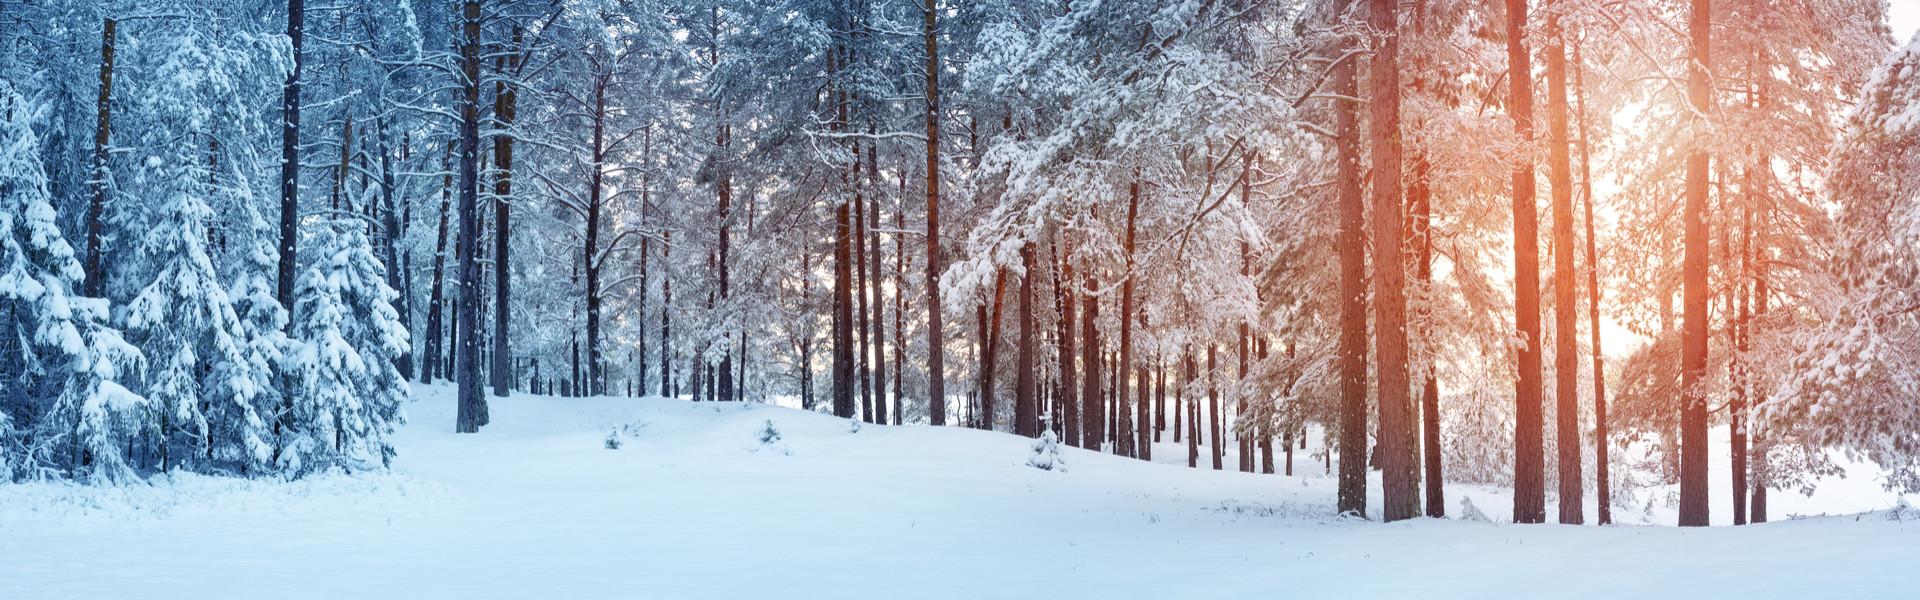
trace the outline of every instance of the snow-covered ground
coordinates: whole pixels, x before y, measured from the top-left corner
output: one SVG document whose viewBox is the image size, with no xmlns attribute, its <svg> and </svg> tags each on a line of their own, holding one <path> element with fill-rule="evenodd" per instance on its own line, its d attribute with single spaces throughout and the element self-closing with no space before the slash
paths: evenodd
<svg viewBox="0 0 1920 600">
<path fill-rule="evenodd" d="M 401 454 L 391 474 L 319 477 L 286 484 L 185 476 L 151 486 L 95 488 L 56 484 L 0 485 L 0 598 L 868 598 L 1027 598 L 1441 597 L 1913 597 L 1920 522 L 1890 520 L 1885 513 L 1787 520 L 1784 515 L 1856 509 L 1810 510 L 1796 494 L 1776 494 L 1776 523 L 1740 528 L 1522 526 L 1428 519 L 1391 524 L 1332 519 L 1333 482 L 1303 453 L 1300 478 L 1184 469 L 1184 447 L 1161 444 L 1159 465 L 1065 449 L 1066 473 L 1030 468 L 1031 440 L 957 428 L 851 426 L 847 420 L 758 404 L 699 404 L 670 400 L 511 398 L 492 402 L 493 424 L 477 435 L 454 435 L 450 388 L 421 387 L 396 442 Z M 1450 511 L 1466 496 L 1495 518 L 1508 512 L 1504 491 L 1450 485 Z M 1892 503 L 1840 495 L 1869 509 Z M 622 448 L 606 449 L 609 432 L 619 429 Z M 763 444 L 769 421 L 780 439 Z"/>
</svg>

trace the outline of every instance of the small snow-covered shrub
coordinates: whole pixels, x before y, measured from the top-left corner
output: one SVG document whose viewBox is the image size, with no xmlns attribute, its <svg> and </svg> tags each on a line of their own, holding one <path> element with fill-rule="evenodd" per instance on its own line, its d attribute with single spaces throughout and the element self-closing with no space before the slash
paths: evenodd
<svg viewBox="0 0 1920 600">
<path fill-rule="evenodd" d="M 782 441 L 782 435 L 771 420 L 765 420 L 763 427 L 756 434 L 758 442 L 763 445 L 772 445 Z"/>
<path fill-rule="evenodd" d="M 1920 521 L 1920 511 L 1916 511 L 1904 497 L 1898 500 L 1895 506 L 1885 513 L 1887 520 L 1896 522 L 1915 521 Z"/>
<path fill-rule="evenodd" d="M 1058 441 L 1053 432 L 1047 430 L 1040 438 L 1036 439 L 1032 446 L 1033 453 L 1027 461 L 1028 466 L 1049 471 L 1066 472 L 1067 467 L 1061 453 Z"/>
<path fill-rule="evenodd" d="M 849 419 L 850 426 L 849 427 L 849 433 L 859 433 L 862 427 L 860 419 Z"/>
<path fill-rule="evenodd" d="M 604 449 L 617 450 L 622 448 L 623 444 L 623 437 L 620 429 L 616 429 L 609 431 L 604 442 Z"/>
<path fill-rule="evenodd" d="M 1461 503 L 1460 520 L 1487 523 L 1493 523 L 1492 519 L 1474 505 L 1470 498 L 1462 497 Z"/>
</svg>

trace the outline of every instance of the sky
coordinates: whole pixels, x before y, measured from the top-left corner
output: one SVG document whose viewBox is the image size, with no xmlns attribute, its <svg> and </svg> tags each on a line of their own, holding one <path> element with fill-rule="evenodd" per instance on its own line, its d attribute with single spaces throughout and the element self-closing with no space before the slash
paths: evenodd
<svg viewBox="0 0 1920 600">
<path fill-rule="evenodd" d="M 1893 35 L 1897 43 L 1903 44 L 1912 39 L 1916 31 L 1920 29 L 1920 0 L 1889 0 L 1889 21 Z"/>
</svg>

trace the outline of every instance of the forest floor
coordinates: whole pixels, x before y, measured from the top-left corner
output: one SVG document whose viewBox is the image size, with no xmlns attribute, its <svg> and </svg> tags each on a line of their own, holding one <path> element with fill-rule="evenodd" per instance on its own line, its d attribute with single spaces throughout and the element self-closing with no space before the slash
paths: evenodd
<svg viewBox="0 0 1920 600">
<path fill-rule="evenodd" d="M 1772 524 L 1685 530 L 1662 526 L 1530 526 L 1425 518 L 1390 524 L 1333 518 L 1334 482 L 1303 452 L 1300 477 L 1186 469 L 1184 446 L 1158 444 L 1156 465 L 1064 448 L 1065 472 L 1027 467 L 1033 441 L 1002 434 L 954 428 L 851 426 L 847 420 L 766 405 L 519 396 L 492 401 L 493 424 L 477 435 L 454 435 L 451 387 L 420 387 L 395 442 L 400 454 L 390 474 L 319 476 L 289 483 L 182 475 L 145 485 L 100 488 L 48 483 L 0 485 L 0 598 L 796 598 L 987 598 L 1486 597 L 1911 597 L 1920 523 L 1877 513 L 1787 520 L 1785 506 Z M 1452 484 L 1447 489 L 1450 514 L 1468 497 L 1497 521 L 1509 511 L 1504 490 Z M 1664 507 L 1620 516 L 1621 521 L 1671 521 Z M 619 450 L 606 448 L 613 430 L 621 430 Z M 1369 507 L 1380 507 L 1376 473 Z M 780 439 L 763 442 L 769 421 Z"/>
</svg>

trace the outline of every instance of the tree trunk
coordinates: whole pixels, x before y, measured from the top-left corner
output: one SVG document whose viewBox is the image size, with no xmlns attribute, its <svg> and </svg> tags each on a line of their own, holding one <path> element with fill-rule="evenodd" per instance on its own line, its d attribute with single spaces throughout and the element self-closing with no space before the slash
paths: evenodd
<svg viewBox="0 0 1920 600">
<path fill-rule="evenodd" d="M 1207 427 L 1212 468 L 1217 471 L 1224 469 L 1224 462 L 1222 442 L 1221 411 L 1219 400 L 1217 381 L 1217 345 L 1210 342 L 1207 347 L 1206 379 L 1207 383 Z"/>
<path fill-rule="evenodd" d="M 1367 105 L 1372 108 L 1373 208 L 1373 290 L 1374 352 L 1378 363 L 1380 427 L 1380 456 L 1381 517 L 1389 522 L 1420 517 L 1420 467 L 1415 455 L 1419 447 L 1414 429 L 1413 406 L 1407 396 L 1410 384 L 1407 372 L 1407 298 L 1400 201 L 1400 38 L 1394 0 L 1373 0 L 1366 20 L 1379 37 L 1370 66 L 1372 91 Z"/>
<path fill-rule="evenodd" d="M 388 286 L 397 292 L 404 290 L 402 266 L 399 261 L 399 239 L 403 233 L 398 216 L 394 168 L 387 144 L 388 130 L 384 118 L 379 121 L 378 153 L 380 160 L 380 171 L 383 208 L 380 221 L 383 232 L 381 243 L 383 265 L 386 269 L 385 278 Z M 392 360 L 401 378 L 411 379 L 413 375 L 412 347 L 410 343 Z M 401 293 L 395 307 L 399 315 L 410 316 L 406 293 Z"/>
<path fill-rule="evenodd" d="M 638 394 L 644 395 L 649 387 L 648 370 L 648 330 L 646 323 L 648 316 L 648 293 L 650 289 L 652 242 L 653 237 L 648 230 L 651 207 L 652 125 L 650 122 L 643 131 L 640 224 L 642 235 L 640 248 L 639 275 L 637 299 L 638 303 L 637 317 L 639 334 L 635 336 L 637 348 L 636 374 Z"/>
<path fill-rule="evenodd" d="M 1059 390 L 1056 400 L 1062 411 L 1061 418 L 1067 444 L 1076 447 L 1084 447 L 1079 413 L 1078 386 L 1079 381 L 1076 371 L 1075 301 L 1074 292 L 1070 291 L 1074 276 L 1070 259 L 1056 247 L 1055 254 L 1058 265 L 1054 282 L 1055 286 L 1057 311 L 1060 317 L 1058 352 L 1059 370 Z"/>
<path fill-rule="evenodd" d="M 1705 378 L 1708 358 L 1708 255 L 1706 222 L 1709 157 L 1703 149 L 1694 149 L 1687 154 L 1686 195 L 1684 210 L 1682 372 L 1680 502 L 1678 524 L 1682 526 L 1707 526 L 1709 521 L 1707 428 L 1708 424 L 1708 406 L 1702 383 Z M 1710 0 L 1692 0 L 1689 23 L 1690 53 L 1688 72 L 1688 100 L 1697 116 L 1712 111 L 1711 81 L 1706 65 L 1711 64 L 1710 45 Z"/>
<path fill-rule="evenodd" d="M 427 337 L 425 341 L 422 382 L 432 383 L 442 370 L 442 362 L 444 287 L 444 269 L 447 253 L 449 216 L 452 188 L 452 166 L 451 155 L 454 144 L 450 140 L 444 148 L 442 166 L 443 176 L 430 295 L 427 320 Z"/>
<path fill-rule="evenodd" d="M 1366 462 L 1368 413 L 1366 359 L 1367 335 L 1364 222 L 1357 109 L 1354 102 L 1336 100 L 1334 105 L 1336 139 L 1336 191 L 1339 209 L 1337 234 L 1340 302 L 1340 336 L 1337 343 L 1337 369 L 1339 380 L 1338 449 L 1341 459 L 1337 496 L 1337 513 L 1362 516 L 1366 515 Z M 1332 93 L 1343 98 L 1357 98 L 1358 91 L 1353 58 L 1332 65 Z M 1344 15 L 1349 12 L 1354 0 L 1335 0 L 1335 14 Z M 1353 41 L 1342 41 L 1341 51 L 1348 50 Z M 1348 38 L 1356 33 L 1343 32 Z"/>
<path fill-rule="evenodd" d="M 1515 494 L 1513 502 L 1513 523 L 1542 523 L 1545 519 L 1543 418 L 1541 400 L 1542 354 L 1540 345 L 1538 231 L 1534 171 L 1531 159 L 1522 158 L 1512 173 L 1512 202 L 1515 248 L 1516 328 L 1523 344 L 1518 350 L 1519 371 L 1517 380 L 1515 422 Z M 1528 12 L 1527 0 L 1508 0 L 1506 28 L 1510 90 L 1509 103 L 1516 131 L 1523 140 L 1532 140 L 1532 72 L 1525 34 Z"/>
<path fill-rule="evenodd" d="M 895 234 L 896 249 L 894 331 L 895 339 L 894 352 L 893 387 L 901 401 L 891 410 L 892 424 L 900 425 L 903 419 L 905 391 L 903 383 L 904 379 L 904 360 L 907 347 L 905 321 L 906 273 L 908 256 L 905 252 L 905 238 L 903 234 Z M 895 231 L 905 232 L 905 176 L 902 175 L 900 185 L 901 191 L 899 204 L 895 213 Z"/>
<path fill-rule="evenodd" d="M 1140 426 L 1135 428 L 1134 407 L 1128 377 L 1133 366 L 1132 331 L 1135 314 L 1134 297 L 1135 262 L 1134 257 L 1137 218 L 1139 201 L 1139 183 L 1137 179 L 1130 182 L 1125 236 L 1122 249 L 1125 254 L 1125 270 L 1123 274 L 1121 307 L 1119 312 L 1120 338 L 1115 370 L 1116 384 L 1116 425 L 1117 453 L 1122 456 L 1142 457 L 1147 445 L 1147 420 L 1142 413 L 1137 420 Z M 1144 399 L 1139 407 L 1145 409 Z"/>
<path fill-rule="evenodd" d="M 858 143 L 854 142 L 852 154 L 855 158 L 848 181 L 853 187 L 851 255 L 852 259 L 852 288 L 855 299 L 854 315 L 857 338 L 855 349 L 855 361 L 858 386 L 860 391 L 861 419 L 869 423 L 877 423 L 873 396 L 871 363 L 872 349 L 875 345 L 871 331 L 869 299 L 867 293 L 867 212 L 864 186 L 859 184 L 862 158 Z"/>
<path fill-rule="evenodd" d="M 516 113 L 517 87 L 504 75 L 495 85 L 495 117 L 499 131 L 494 138 L 494 165 L 496 177 L 494 183 L 494 251 L 495 298 L 490 380 L 494 396 L 505 397 L 509 395 L 513 379 L 510 343 L 510 257 L 513 151 L 514 137 L 511 132 Z M 519 68 L 517 55 L 496 59 L 496 69 L 504 74 L 517 72 Z M 522 29 L 514 27 L 511 48 L 518 49 L 523 39 Z"/>
<path fill-rule="evenodd" d="M 93 171 L 91 178 L 92 195 L 87 214 L 87 252 L 84 272 L 86 297 L 104 298 L 106 293 L 104 263 L 104 213 L 108 190 L 109 169 L 108 165 L 111 122 L 111 99 L 116 40 L 117 20 L 109 17 L 103 20 L 97 113 L 97 123 L 94 142 Z M 294 16 L 290 18 L 290 30 L 296 27 L 299 17 Z M 296 56 L 300 37 L 294 33 Z M 292 307 L 291 301 L 282 299 L 283 306 Z M 289 101 L 291 106 L 297 111 L 297 102 Z M 299 9 L 293 8 L 293 15 L 299 14 Z M 297 81 L 294 85 L 297 94 Z"/>
<path fill-rule="evenodd" d="M 1081 402 L 1082 431 L 1085 447 L 1097 452 L 1102 451 L 1106 439 L 1104 402 L 1101 380 L 1101 344 L 1097 327 L 1099 300 L 1092 290 L 1098 287 L 1090 267 L 1086 272 L 1084 288 L 1079 292 L 1083 297 L 1084 307 L 1079 319 L 1081 330 L 1080 345 L 1084 384 L 1081 390 Z"/>
<path fill-rule="evenodd" d="M 1035 337 L 1032 306 L 1033 300 L 1033 281 L 1035 268 L 1034 244 L 1030 240 L 1021 247 L 1022 272 L 1020 278 L 1020 306 L 1019 315 L 1020 345 L 1016 350 L 1014 424 L 1014 432 L 1018 435 L 1037 438 L 1039 428 L 1034 393 L 1034 367 L 1033 352 L 1039 342 Z"/>
<path fill-rule="evenodd" d="M 287 34 L 291 44 L 292 68 L 283 86 L 281 189 L 277 291 L 277 301 L 288 310 L 291 323 L 295 303 L 293 297 L 298 236 L 297 231 L 299 190 L 298 185 L 299 168 L 300 90 L 303 70 L 304 0 L 288 0 Z"/>
<path fill-rule="evenodd" d="M 933 425 L 944 425 L 946 421 L 942 317 L 939 280 L 942 262 L 939 229 L 939 114 L 940 108 L 938 34 L 937 26 L 938 0 L 923 0 L 925 63 L 926 125 L 927 261 L 926 269 L 928 309 L 928 388 L 929 414 Z"/>
<path fill-rule="evenodd" d="M 603 188 L 606 161 L 604 137 L 605 123 L 607 116 L 605 97 L 610 75 L 603 74 L 593 82 L 594 104 L 592 108 L 591 168 L 583 237 L 584 241 L 581 257 L 581 266 L 585 276 L 586 337 L 584 378 L 576 383 L 576 394 L 589 397 L 603 393 L 604 363 L 602 359 L 600 342 L 601 334 L 600 328 L 602 296 L 599 238 L 604 199 Z M 503 331 L 496 333 L 496 338 L 505 335 Z M 496 357 L 496 365 L 501 361 Z"/>
<path fill-rule="evenodd" d="M 880 208 L 878 189 L 876 184 L 878 177 L 876 143 L 867 144 L 867 185 L 873 192 L 868 213 L 869 251 L 867 253 L 869 274 L 868 279 L 872 296 L 871 308 L 873 328 L 871 363 L 873 374 L 870 385 L 874 391 L 876 412 L 874 422 L 885 425 L 889 420 L 887 374 L 885 350 L 886 342 L 885 296 L 883 288 L 880 222 L 879 218 Z M 874 126 L 869 124 L 869 135 L 875 132 Z"/>
<path fill-rule="evenodd" d="M 1184 378 L 1179 395 L 1184 405 L 1185 411 L 1187 446 L 1187 460 L 1189 468 L 1197 468 L 1199 453 L 1199 415 L 1197 399 L 1192 396 L 1197 371 L 1192 349 L 1189 345 L 1184 352 Z"/>
<path fill-rule="evenodd" d="M 1554 271 L 1556 434 L 1558 477 L 1558 517 L 1561 524 L 1580 524 L 1584 522 L 1581 438 L 1579 430 L 1577 387 L 1578 383 L 1576 279 L 1574 268 L 1572 190 L 1569 142 L 1569 124 L 1564 33 L 1556 11 L 1547 13 L 1547 49 L 1549 164 L 1553 223 L 1552 228 Z"/>
<path fill-rule="evenodd" d="M 1423 455 L 1426 517 L 1441 518 L 1445 516 L 1444 484 L 1440 435 L 1439 395 L 1433 350 L 1436 345 L 1429 342 L 1424 380 L 1421 387 L 1421 432 Z M 1432 212 L 1430 178 L 1430 166 L 1423 151 L 1413 159 L 1413 176 L 1408 188 L 1409 201 L 1412 206 L 1411 244 L 1417 253 L 1416 270 L 1422 289 L 1432 290 Z M 1422 304 L 1420 314 L 1422 323 L 1431 322 L 1431 301 Z M 1431 339 L 1431 331 L 1423 327 L 1422 335 Z"/>
<path fill-rule="evenodd" d="M 1604 372 L 1604 355 L 1602 349 L 1599 304 L 1600 293 L 1594 218 L 1589 132 L 1585 107 L 1584 69 L 1580 56 L 1580 45 L 1574 44 L 1574 70 L 1581 167 L 1581 183 L 1586 225 L 1586 250 L 1589 320 L 1594 398 L 1595 433 L 1597 524 L 1603 525 L 1612 524 L 1609 472 L 1609 441 L 1606 392 Z"/>
<path fill-rule="evenodd" d="M 671 321 L 672 293 L 671 274 L 664 266 L 670 264 L 672 230 L 662 232 L 662 245 L 661 252 L 663 268 L 662 287 L 662 305 L 660 311 L 659 348 L 660 395 L 669 398 L 676 398 L 678 394 L 674 386 L 674 373 L 672 368 Z"/>
<path fill-rule="evenodd" d="M 456 358 L 456 377 L 458 384 L 457 432 L 474 434 L 489 421 L 488 408 L 480 387 L 480 364 L 477 359 L 480 293 L 478 286 L 479 264 L 475 256 L 478 249 L 478 132 L 479 74 L 482 6 L 480 0 L 466 0 L 463 5 L 464 27 L 464 42 L 461 48 L 464 97 L 461 104 L 460 241 L 458 249 L 459 279 L 459 308 L 456 327 L 460 345 Z"/>
<path fill-rule="evenodd" d="M 979 366 L 982 371 L 980 393 L 980 412 L 977 422 L 980 429 L 992 431 L 996 414 L 995 397 L 997 385 L 997 358 L 1002 335 L 1001 335 L 1006 273 L 1006 268 L 996 269 L 993 299 L 991 303 L 990 320 L 985 322 L 986 335 Z"/>
<path fill-rule="evenodd" d="M 853 393 L 854 378 L 853 365 L 854 358 L 852 300 L 852 256 L 850 204 L 842 200 L 835 208 L 835 268 L 833 311 L 834 342 L 832 368 L 834 414 L 842 418 L 854 418 L 856 409 Z"/>
</svg>

